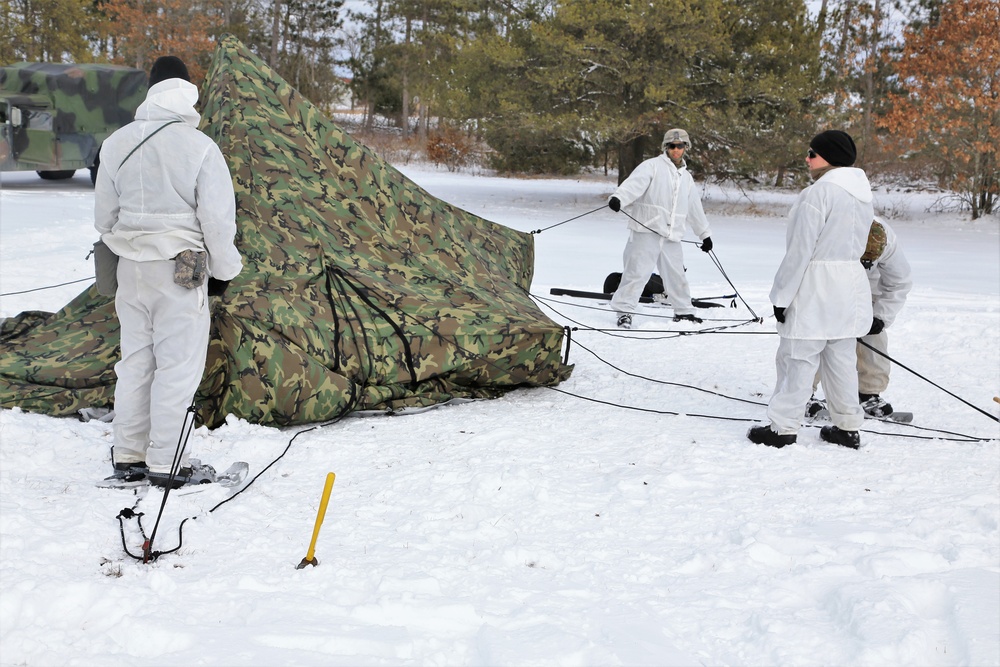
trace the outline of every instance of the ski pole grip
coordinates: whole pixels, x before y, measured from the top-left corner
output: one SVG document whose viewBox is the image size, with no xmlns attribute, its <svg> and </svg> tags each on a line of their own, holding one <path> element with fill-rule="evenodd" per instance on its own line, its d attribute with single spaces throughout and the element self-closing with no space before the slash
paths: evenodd
<svg viewBox="0 0 1000 667">
<path fill-rule="evenodd" d="M 331 472 L 327 475 L 316 519 L 313 533 L 309 548 L 306 557 L 306 561 L 312 561 L 314 557 L 316 543 L 321 526 L 324 520 L 329 498 L 335 479 L 335 473 Z"/>
</svg>

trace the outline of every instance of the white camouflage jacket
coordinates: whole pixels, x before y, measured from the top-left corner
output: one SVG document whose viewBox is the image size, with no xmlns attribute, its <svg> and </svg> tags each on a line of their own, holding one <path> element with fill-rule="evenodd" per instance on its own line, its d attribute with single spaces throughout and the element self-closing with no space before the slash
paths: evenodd
<svg viewBox="0 0 1000 667">
<path fill-rule="evenodd" d="M 198 98 L 197 86 L 173 77 L 154 85 L 137 111 L 135 121 L 113 133 L 102 145 L 100 166 L 95 188 L 95 227 L 111 250 L 121 257 L 138 261 L 168 260 L 185 250 L 207 251 L 208 274 L 220 280 L 230 280 L 240 273 L 242 261 L 234 242 L 236 232 L 234 191 L 229 170 L 221 151 L 213 140 L 197 129 L 200 117 L 194 106 Z M 166 123 L 173 120 L 182 121 L 168 126 L 144 143 L 126 161 L 126 156 L 148 136 Z"/>
<path fill-rule="evenodd" d="M 886 246 L 882 253 L 867 272 L 873 301 L 874 317 L 883 321 L 887 328 L 891 325 L 902 308 L 912 287 L 911 267 L 899 247 L 896 234 L 882 219 L 878 220 L 886 232 Z"/>
<path fill-rule="evenodd" d="M 711 235 L 708 222 L 692 177 L 685 164 L 679 168 L 664 154 L 642 162 L 616 190 L 611 196 L 619 199 L 623 208 L 628 209 L 628 213 L 642 224 L 629 220 L 628 225 L 632 231 L 648 233 L 655 232 L 674 242 L 681 242 L 687 223 L 701 241 Z"/>
<path fill-rule="evenodd" d="M 785 308 L 785 323 L 777 323 L 777 331 L 783 338 L 827 340 L 859 337 L 867 334 L 872 323 L 872 296 L 866 272 L 859 259 L 866 249 L 869 230 L 874 216 L 872 192 L 865 171 L 849 167 L 838 167 L 829 171 L 801 192 L 791 210 L 786 233 L 786 253 L 776 273 L 770 295 L 772 305 Z"/>
</svg>

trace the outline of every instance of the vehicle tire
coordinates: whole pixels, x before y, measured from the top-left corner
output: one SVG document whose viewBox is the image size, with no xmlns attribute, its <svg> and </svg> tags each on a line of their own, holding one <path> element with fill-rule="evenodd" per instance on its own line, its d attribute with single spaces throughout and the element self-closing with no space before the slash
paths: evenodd
<svg viewBox="0 0 1000 667">
<path fill-rule="evenodd" d="M 99 148 L 97 154 L 95 157 L 93 165 L 89 167 L 91 178 L 91 182 L 95 186 L 100 165 L 100 150 Z"/>
<path fill-rule="evenodd" d="M 35 172 L 43 179 L 48 180 L 62 180 L 72 178 L 76 170 L 60 170 L 56 171 L 39 171 Z"/>
</svg>

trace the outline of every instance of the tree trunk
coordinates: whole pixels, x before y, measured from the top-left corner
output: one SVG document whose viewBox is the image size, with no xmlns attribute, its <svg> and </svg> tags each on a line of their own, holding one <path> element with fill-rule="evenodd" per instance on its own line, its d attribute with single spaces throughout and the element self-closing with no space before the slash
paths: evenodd
<svg viewBox="0 0 1000 667">
<path fill-rule="evenodd" d="M 844 5 L 843 10 L 843 17 L 842 30 L 834 64 L 836 71 L 836 80 L 835 84 L 833 105 L 834 109 L 840 109 L 841 101 L 846 94 L 843 89 L 845 84 L 847 64 L 845 63 L 848 45 L 850 40 L 850 30 L 853 20 L 853 13 L 855 4 L 855 0 L 847 0 Z"/>
<path fill-rule="evenodd" d="M 269 66 L 276 69 L 277 62 L 280 27 L 281 0 L 274 0 L 271 33 L 271 38 Z"/>
<path fill-rule="evenodd" d="M 427 106 L 422 99 L 419 99 L 418 108 L 418 138 L 421 145 L 425 146 L 427 142 L 429 120 L 429 116 Z"/>
<path fill-rule="evenodd" d="M 819 39 L 822 41 L 826 28 L 826 22 L 828 11 L 828 0 L 822 0 L 819 11 L 817 21 L 817 31 Z"/>
<path fill-rule="evenodd" d="M 408 65 L 411 37 L 412 20 L 407 16 L 405 26 L 404 49 L 404 59 L 402 70 L 402 91 L 401 118 L 402 136 L 404 140 L 409 138 L 410 132 L 409 120 L 410 118 L 410 100 L 409 79 L 407 69 Z"/>
<path fill-rule="evenodd" d="M 618 184 L 620 185 L 644 159 L 644 150 L 647 139 L 645 135 L 640 135 L 618 145 Z"/>
</svg>

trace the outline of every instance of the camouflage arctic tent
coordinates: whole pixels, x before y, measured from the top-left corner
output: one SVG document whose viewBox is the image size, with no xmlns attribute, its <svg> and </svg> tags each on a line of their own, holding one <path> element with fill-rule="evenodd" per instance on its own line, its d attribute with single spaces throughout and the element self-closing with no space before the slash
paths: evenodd
<svg viewBox="0 0 1000 667">
<path fill-rule="evenodd" d="M 222 300 L 213 300 L 213 329 L 206 371 L 196 398 L 201 422 L 215 427 L 230 414 L 258 423 L 284 425 L 322 421 L 353 410 L 426 406 L 459 397 L 493 397 L 518 386 L 556 385 L 572 371 L 561 362 L 562 330 L 539 311 L 527 294 L 533 271 L 532 237 L 485 220 L 437 200 L 343 132 L 231 35 L 221 41 L 205 84 L 203 130 L 220 144 L 233 175 L 238 207 L 238 245 L 246 266 Z M 57 415 L 71 415 L 83 407 L 112 405 L 119 332 L 112 301 L 99 296 L 93 286 L 56 314 L 29 312 L 7 320 L 0 328 L 0 405 Z"/>
</svg>

